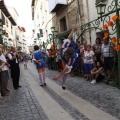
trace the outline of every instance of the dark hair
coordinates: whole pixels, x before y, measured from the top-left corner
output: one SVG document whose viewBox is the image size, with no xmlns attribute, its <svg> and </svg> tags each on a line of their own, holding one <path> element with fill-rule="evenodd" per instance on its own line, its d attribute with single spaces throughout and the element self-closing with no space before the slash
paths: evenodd
<svg viewBox="0 0 120 120">
<path fill-rule="evenodd" d="M 96 38 L 96 40 L 99 40 L 99 45 L 101 43 L 101 39 L 100 38 Z"/>
<path fill-rule="evenodd" d="M 39 46 L 37 45 L 35 45 L 34 48 L 35 51 L 39 50 Z"/>
<path fill-rule="evenodd" d="M 91 45 L 88 45 L 86 46 L 91 48 Z"/>
<path fill-rule="evenodd" d="M 99 62 L 101 67 L 103 66 L 103 64 L 101 60 L 95 62 L 96 68 L 97 66 L 97 62 Z"/>
<path fill-rule="evenodd" d="M 70 57 L 72 56 L 74 52 L 74 48 L 73 47 L 69 47 L 66 51 L 66 52 L 69 58 Z"/>
</svg>

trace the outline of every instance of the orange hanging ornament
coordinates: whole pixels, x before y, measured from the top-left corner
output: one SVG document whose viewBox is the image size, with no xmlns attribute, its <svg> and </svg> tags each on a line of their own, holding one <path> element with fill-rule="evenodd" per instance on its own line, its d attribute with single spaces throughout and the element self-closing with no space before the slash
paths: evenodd
<svg viewBox="0 0 120 120">
<path fill-rule="evenodd" d="M 117 51 L 117 46 L 115 46 L 114 49 L 115 50 Z"/>
<path fill-rule="evenodd" d="M 120 45 L 118 45 L 118 48 L 120 52 Z"/>
<path fill-rule="evenodd" d="M 107 38 L 109 35 L 108 31 L 107 33 L 106 31 L 104 34 L 104 38 L 105 36 Z"/>
<path fill-rule="evenodd" d="M 119 43 L 120 45 L 120 37 L 118 41 Z"/>
<path fill-rule="evenodd" d="M 120 45 L 117 46 L 116 47 L 115 45 L 114 50 L 119 51 L 120 51 Z"/>
<path fill-rule="evenodd" d="M 112 21 L 108 21 L 108 26 L 112 26 L 111 27 L 114 25 Z"/>
<path fill-rule="evenodd" d="M 111 41 L 112 44 L 116 44 L 117 40 L 114 36 Z"/>
<path fill-rule="evenodd" d="M 104 26 L 103 24 L 103 29 L 106 30 L 108 30 L 108 27 L 106 23 Z"/>
<path fill-rule="evenodd" d="M 112 17 L 112 20 L 115 22 L 117 20 L 118 16 L 116 15 Z"/>
</svg>

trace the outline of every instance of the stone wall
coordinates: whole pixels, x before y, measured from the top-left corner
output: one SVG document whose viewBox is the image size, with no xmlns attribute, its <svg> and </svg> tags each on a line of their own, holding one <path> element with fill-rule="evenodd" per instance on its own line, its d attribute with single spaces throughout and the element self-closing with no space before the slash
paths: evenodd
<svg viewBox="0 0 120 120">
<path fill-rule="evenodd" d="M 76 0 L 73 0 L 70 4 L 63 8 L 61 8 L 61 10 L 57 12 L 56 13 L 56 14 L 52 21 L 53 22 L 53 26 L 57 27 L 56 28 L 60 33 L 64 31 L 60 31 L 60 19 L 63 19 L 61 18 L 66 17 L 67 30 L 71 29 L 73 25 L 76 21 L 77 7 L 77 5 Z"/>
</svg>

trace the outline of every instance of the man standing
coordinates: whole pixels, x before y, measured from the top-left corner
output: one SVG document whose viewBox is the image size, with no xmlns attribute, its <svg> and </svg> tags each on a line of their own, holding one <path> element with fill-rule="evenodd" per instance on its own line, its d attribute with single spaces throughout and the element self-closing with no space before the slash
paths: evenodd
<svg viewBox="0 0 120 120">
<path fill-rule="evenodd" d="M 12 46 L 11 49 L 11 51 L 8 55 L 9 61 L 10 59 L 11 71 L 11 77 L 13 81 L 13 85 L 14 89 L 17 89 L 22 86 L 19 85 L 20 69 L 19 66 L 18 55 L 15 49 L 16 48 Z"/>
<path fill-rule="evenodd" d="M 105 38 L 104 36 L 103 41 L 103 43 L 101 47 L 101 51 L 102 55 L 101 58 L 103 58 L 104 62 L 104 69 L 108 77 L 108 80 L 105 82 L 108 83 L 108 81 L 110 78 L 110 73 L 113 68 L 114 60 L 114 46 L 109 42 L 109 38 Z"/>
</svg>

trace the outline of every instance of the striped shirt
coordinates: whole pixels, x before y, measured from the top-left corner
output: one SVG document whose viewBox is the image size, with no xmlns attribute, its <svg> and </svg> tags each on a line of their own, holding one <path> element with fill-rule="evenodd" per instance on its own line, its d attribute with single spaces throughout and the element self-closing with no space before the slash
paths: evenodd
<svg viewBox="0 0 120 120">
<path fill-rule="evenodd" d="M 109 44 L 107 45 L 102 44 L 101 48 L 101 52 L 104 57 L 114 57 L 114 47 L 111 43 L 107 43 Z"/>
</svg>

